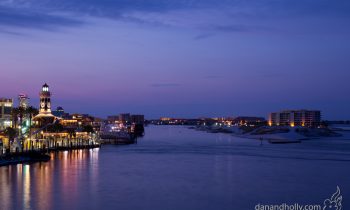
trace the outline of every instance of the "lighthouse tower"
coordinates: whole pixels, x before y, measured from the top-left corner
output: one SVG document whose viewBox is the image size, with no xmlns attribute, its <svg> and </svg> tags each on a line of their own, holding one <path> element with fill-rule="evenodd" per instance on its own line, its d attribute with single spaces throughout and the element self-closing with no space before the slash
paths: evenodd
<svg viewBox="0 0 350 210">
<path fill-rule="evenodd" d="M 35 126 L 41 127 L 51 123 L 53 123 L 56 118 L 56 117 L 52 115 L 51 110 L 51 94 L 49 90 L 49 86 L 45 83 L 42 87 L 42 89 L 39 95 L 40 95 L 40 101 L 39 110 L 39 114 L 34 117 L 33 120 Z"/>
<path fill-rule="evenodd" d="M 49 90 L 49 86 L 45 83 L 42 87 L 42 91 L 40 93 L 40 105 L 39 114 L 44 115 L 51 115 L 51 94 Z"/>
</svg>

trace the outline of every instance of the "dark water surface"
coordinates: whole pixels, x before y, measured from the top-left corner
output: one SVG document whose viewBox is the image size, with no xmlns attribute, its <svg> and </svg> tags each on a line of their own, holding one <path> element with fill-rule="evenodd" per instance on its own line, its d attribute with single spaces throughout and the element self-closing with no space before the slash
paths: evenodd
<svg viewBox="0 0 350 210">
<path fill-rule="evenodd" d="M 287 145 L 273 145 L 265 143 L 261 147 L 259 141 L 234 137 L 228 134 L 210 134 L 181 127 L 163 126 L 148 126 L 146 130 L 146 136 L 133 145 L 121 146 L 109 145 L 98 149 L 61 152 L 52 155 L 52 160 L 48 162 L 0 167 L 0 209 L 66 210 L 85 209 L 145 209 L 154 210 L 181 209 L 196 210 L 254 209 L 257 203 L 266 204 L 296 203 L 303 204 L 321 204 L 334 193 L 338 184 L 343 196 L 343 207 L 350 205 L 350 141 L 312 141 Z"/>
</svg>

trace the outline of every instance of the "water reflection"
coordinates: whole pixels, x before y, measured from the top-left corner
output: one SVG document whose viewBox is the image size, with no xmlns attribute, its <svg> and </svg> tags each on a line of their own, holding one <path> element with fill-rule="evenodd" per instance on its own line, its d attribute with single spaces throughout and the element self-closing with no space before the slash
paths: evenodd
<svg viewBox="0 0 350 210">
<path fill-rule="evenodd" d="M 60 203 L 74 203 L 73 201 L 79 198 L 79 189 L 81 184 L 87 185 L 91 184 L 91 189 L 96 189 L 96 181 L 98 178 L 98 163 L 99 149 L 66 151 L 51 154 L 51 161 L 31 164 L 21 164 L 3 167 L 0 167 L 0 209 L 4 209 L 9 210 L 14 209 L 37 210 L 60 209 Z M 84 176 L 89 176 L 88 181 L 81 182 L 79 179 L 85 179 Z"/>
<path fill-rule="evenodd" d="M 31 209 L 31 203 L 30 205 L 31 195 L 30 189 L 31 187 L 31 182 L 30 165 L 24 165 L 23 168 L 23 187 L 23 205 L 25 209 Z"/>
<path fill-rule="evenodd" d="M 296 145 L 265 145 L 261 147 L 258 142 L 222 134 L 209 134 L 179 127 L 161 126 L 157 127 L 148 127 L 147 135 L 141 139 L 134 145 L 121 146 L 109 145 L 99 149 L 52 153 L 49 162 L 4 167 L 0 167 L 0 209 L 11 210 L 27 209 L 32 210 L 71 210 L 82 209 L 86 210 L 103 209 L 144 209 L 148 210 L 161 209 L 173 210 L 184 209 L 222 210 L 243 209 L 253 209 L 255 204 L 259 202 L 273 203 L 305 201 L 305 192 L 313 192 L 308 203 L 316 203 L 325 199 L 336 185 L 342 186 L 346 193 L 346 186 L 350 186 L 350 180 L 345 174 L 348 161 L 323 161 L 318 158 L 326 155 L 335 160 L 349 160 L 350 146 L 344 145 L 328 148 L 326 154 L 323 148 L 308 142 Z M 303 160 L 294 157 L 305 157 Z"/>
</svg>

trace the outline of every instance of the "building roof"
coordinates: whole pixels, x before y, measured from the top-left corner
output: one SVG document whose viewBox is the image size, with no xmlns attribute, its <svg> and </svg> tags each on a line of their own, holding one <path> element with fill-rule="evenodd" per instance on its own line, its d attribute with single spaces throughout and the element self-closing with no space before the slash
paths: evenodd
<svg viewBox="0 0 350 210">
<path fill-rule="evenodd" d="M 51 113 L 49 114 L 39 114 L 34 117 L 33 120 L 37 120 L 41 118 L 57 118 L 57 117 L 51 114 Z"/>
</svg>

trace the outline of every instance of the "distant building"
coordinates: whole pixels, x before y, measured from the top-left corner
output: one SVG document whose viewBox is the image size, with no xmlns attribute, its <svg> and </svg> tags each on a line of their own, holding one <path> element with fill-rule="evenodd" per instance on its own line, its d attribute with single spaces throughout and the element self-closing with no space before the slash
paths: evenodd
<svg viewBox="0 0 350 210">
<path fill-rule="evenodd" d="M 27 109 L 29 106 L 29 97 L 25 94 L 19 94 L 18 98 L 19 102 L 19 107 L 21 107 L 25 109 Z"/>
<path fill-rule="evenodd" d="M 293 127 L 296 126 L 315 127 L 319 126 L 321 123 L 321 111 L 317 110 L 284 110 L 286 111 L 276 112 L 270 113 L 269 118 L 269 125 L 272 126 L 289 126 Z"/>
<path fill-rule="evenodd" d="M 261 117 L 250 117 L 244 116 L 240 116 L 233 119 L 233 124 L 240 125 L 256 125 L 265 123 L 266 125 L 266 121 L 265 118 Z"/>
<path fill-rule="evenodd" d="M 69 113 L 65 113 L 64 109 L 63 108 L 59 106 L 60 107 L 57 107 L 55 111 L 52 111 L 52 113 L 54 116 L 62 118 L 63 117 Z"/>
<path fill-rule="evenodd" d="M 60 122 L 64 127 L 73 128 L 75 129 L 79 127 L 79 123 L 77 119 L 73 119 L 71 115 L 67 116 L 60 120 Z"/>
<path fill-rule="evenodd" d="M 119 122 L 119 116 L 118 115 L 114 115 L 112 116 L 108 116 L 107 119 L 108 123 L 114 123 Z"/>
<path fill-rule="evenodd" d="M 95 119 L 95 118 L 87 114 L 74 114 L 68 115 L 70 114 L 65 113 L 60 121 L 60 122 L 63 126 L 76 129 L 80 128 L 80 129 L 84 127 L 85 126 L 96 126 Z M 100 122 L 97 123 L 100 124 Z"/>
<path fill-rule="evenodd" d="M 130 113 L 123 113 L 119 115 L 119 122 L 124 123 L 122 124 L 127 124 L 131 122 L 131 118 Z"/>
<path fill-rule="evenodd" d="M 144 124 L 145 118 L 144 120 L 144 115 L 131 115 L 131 123 L 136 124 Z"/>
<path fill-rule="evenodd" d="M 3 130 L 8 127 L 12 126 L 12 118 L 11 113 L 13 106 L 13 100 L 11 99 L 0 98 L 0 130 Z"/>
</svg>

